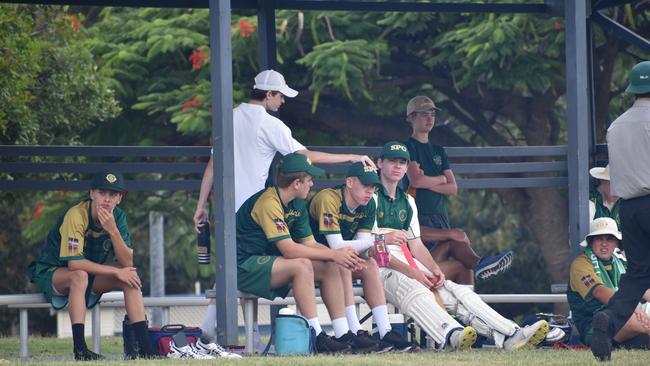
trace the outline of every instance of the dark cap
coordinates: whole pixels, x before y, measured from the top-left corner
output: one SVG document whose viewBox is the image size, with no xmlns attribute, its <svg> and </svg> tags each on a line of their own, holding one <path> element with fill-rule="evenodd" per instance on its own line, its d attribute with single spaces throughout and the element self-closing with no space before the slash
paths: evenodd
<svg viewBox="0 0 650 366">
<path fill-rule="evenodd" d="M 379 177 L 375 171 L 371 166 L 367 166 L 360 162 L 351 164 L 347 172 L 346 177 L 356 177 L 365 185 L 376 185 L 380 183 Z"/>
<path fill-rule="evenodd" d="M 313 176 L 319 176 L 324 175 L 325 171 L 312 165 L 309 159 L 305 155 L 296 153 L 286 154 L 279 162 L 278 171 L 281 173 L 292 173 L 305 172 Z"/>
<path fill-rule="evenodd" d="M 110 171 L 106 170 L 98 173 L 93 176 L 91 182 L 91 189 L 96 189 L 109 190 L 118 192 L 122 193 L 126 191 L 124 183 L 124 179 L 123 175 L 119 173 L 114 171 Z"/>
<path fill-rule="evenodd" d="M 402 143 L 398 141 L 390 141 L 383 146 L 380 156 L 386 159 L 396 159 L 400 158 L 409 161 L 411 160 L 409 151 L 406 146 Z"/>
</svg>

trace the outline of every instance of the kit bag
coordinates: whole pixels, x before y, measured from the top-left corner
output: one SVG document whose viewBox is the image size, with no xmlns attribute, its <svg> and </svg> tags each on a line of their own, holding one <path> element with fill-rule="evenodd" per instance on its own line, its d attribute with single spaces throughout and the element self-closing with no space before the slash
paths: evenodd
<svg viewBox="0 0 650 366">
<path fill-rule="evenodd" d="M 274 336 L 275 346 L 275 351 L 277 355 L 301 355 L 315 353 L 315 343 L 316 337 L 314 329 L 309 325 L 308 321 L 304 317 L 297 315 L 285 315 L 279 314 L 275 320 Z"/>
<path fill-rule="evenodd" d="M 201 329 L 198 327 L 187 327 L 181 324 L 169 324 L 160 328 L 154 327 L 150 327 L 148 330 L 151 343 L 160 356 L 166 356 L 170 351 L 170 343 L 175 336 L 184 334 L 188 344 L 195 344 L 201 335 Z"/>
</svg>

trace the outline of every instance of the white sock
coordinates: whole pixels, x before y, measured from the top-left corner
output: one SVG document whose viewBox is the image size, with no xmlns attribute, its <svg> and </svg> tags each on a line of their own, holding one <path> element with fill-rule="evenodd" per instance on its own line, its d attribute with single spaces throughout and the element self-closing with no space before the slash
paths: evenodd
<svg viewBox="0 0 650 366">
<path fill-rule="evenodd" d="M 308 319 L 308 322 L 311 327 L 314 328 L 316 336 L 318 336 L 322 331 L 321 325 L 320 325 L 318 317 L 316 317 Z"/>
<path fill-rule="evenodd" d="M 335 337 L 338 338 L 345 334 L 349 331 L 347 320 L 344 316 L 340 318 L 334 319 L 332 321 L 332 326 L 334 330 L 335 334 Z"/>
<path fill-rule="evenodd" d="M 345 311 L 346 317 L 350 331 L 355 334 L 362 328 L 357 315 L 355 305 L 345 306 Z"/>
<path fill-rule="evenodd" d="M 206 340 L 212 341 L 216 339 L 216 304 L 209 304 L 207 308 L 206 314 L 203 322 L 201 326 L 202 333 Z"/>
<path fill-rule="evenodd" d="M 389 319 L 387 311 L 387 305 L 380 305 L 372 309 L 373 318 L 376 324 L 381 338 L 383 338 L 385 334 L 392 330 Z"/>
</svg>

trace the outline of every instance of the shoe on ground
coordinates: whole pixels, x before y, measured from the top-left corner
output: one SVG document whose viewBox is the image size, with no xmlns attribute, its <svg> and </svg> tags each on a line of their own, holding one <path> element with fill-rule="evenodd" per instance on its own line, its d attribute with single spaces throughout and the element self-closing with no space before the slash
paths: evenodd
<svg viewBox="0 0 650 366">
<path fill-rule="evenodd" d="M 102 360 L 106 358 L 102 355 L 91 351 L 86 348 L 79 350 L 74 350 L 74 357 L 76 361 L 85 361 Z"/>
<path fill-rule="evenodd" d="M 393 345 L 374 338 L 372 338 L 368 331 L 362 329 L 357 332 L 357 337 L 364 338 L 368 339 L 374 342 L 376 342 L 376 348 L 375 352 L 378 353 L 383 353 L 391 351 L 393 349 Z"/>
<path fill-rule="evenodd" d="M 173 340 L 170 343 L 170 350 L 166 357 L 171 358 L 177 358 L 200 359 L 214 359 L 215 357 L 211 355 L 203 354 L 196 352 L 189 344 L 185 346 L 180 347 L 176 345 Z"/>
<path fill-rule="evenodd" d="M 377 341 L 370 338 L 360 337 L 350 331 L 337 338 L 334 338 L 337 342 L 344 343 L 350 346 L 352 353 L 361 354 L 373 352 L 377 350 L 378 346 Z"/>
<path fill-rule="evenodd" d="M 608 332 L 610 327 L 611 322 L 609 314 L 603 310 L 594 315 L 592 322 L 592 328 L 593 330 L 591 342 L 591 347 L 592 353 L 598 361 L 602 362 L 611 361 L 611 356 L 612 342 Z"/>
<path fill-rule="evenodd" d="M 507 271 L 511 268 L 514 256 L 513 251 L 507 251 L 493 256 L 483 257 L 474 268 L 475 274 L 475 279 L 478 281 L 483 281 L 503 273 Z"/>
<path fill-rule="evenodd" d="M 471 349 L 472 345 L 476 342 L 477 338 L 477 333 L 472 326 L 468 326 L 463 329 L 459 329 L 453 332 L 452 333 L 449 340 L 449 345 L 451 350 L 464 351 Z"/>
<path fill-rule="evenodd" d="M 350 353 L 351 350 L 349 345 L 344 342 L 340 342 L 333 338 L 329 336 L 324 332 L 321 332 L 316 339 L 316 349 L 318 353 L 330 354 L 337 353 Z"/>
<path fill-rule="evenodd" d="M 407 352 L 412 350 L 416 350 L 418 349 L 417 345 L 413 344 L 414 343 L 409 342 L 405 339 L 398 333 L 393 330 L 391 330 L 382 337 L 380 341 L 393 345 L 393 352 Z"/>
<path fill-rule="evenodd" d="M 204 342 L 199 338 L 193 346 L 193 350 L 197 353 L 204 355 L 208 355 L 217 358 L 239 359 L 243 357 L 238 354 L 231 352 L 227 351 L 224 347 L 216 343 L 210 342 Z"/>
<path fill-rule="evenodd" d="M 545 342 L 554 343 L 558 342 L 565 338 L 566 334 L 563 330 L 557 327 L 553 327 L 547 334 L 545 338 Z"/>
<path fill-rule="evenodd" d="M 535 347 L 545 339 L 546 335 L 549 331 L 549 324 L 544 320 L 539 320 L 537 322 L 519 329 L 511 336 L 506 339 L 504 343 L 504 349 L 509 351 L 516 350 L 522 350 L 531 349 Z"/>
</svg>

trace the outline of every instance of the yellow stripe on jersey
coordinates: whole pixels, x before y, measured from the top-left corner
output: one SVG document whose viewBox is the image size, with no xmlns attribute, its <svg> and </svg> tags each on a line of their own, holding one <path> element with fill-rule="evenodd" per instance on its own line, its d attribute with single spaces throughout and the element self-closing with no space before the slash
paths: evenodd
<svg viewBox="0 0 650 366">
<path fill-rule="evenodd" d="M 88 209 L 89 201 L 85 201 L 69 209 L 66 213 L 59 229 L 61 239 L 60 248 L 60 259 L 65 260 L 69 259 L 84 258 L 85 232 L 89 224 L 88 213 Z"/>
<path fill-rule="evenodd" d="M 266 238 L 270 241 L 277 241 L 285 238 L 289 238 L 290 234 L 288 226 L 285 221 L 284 216 L 284 211 L 282 207 L 282 203 L 275 189 L 267 189 L 256 201 L 251 212 L 252 219 L 261 227 L 265 234 Z"/>
</svg>

